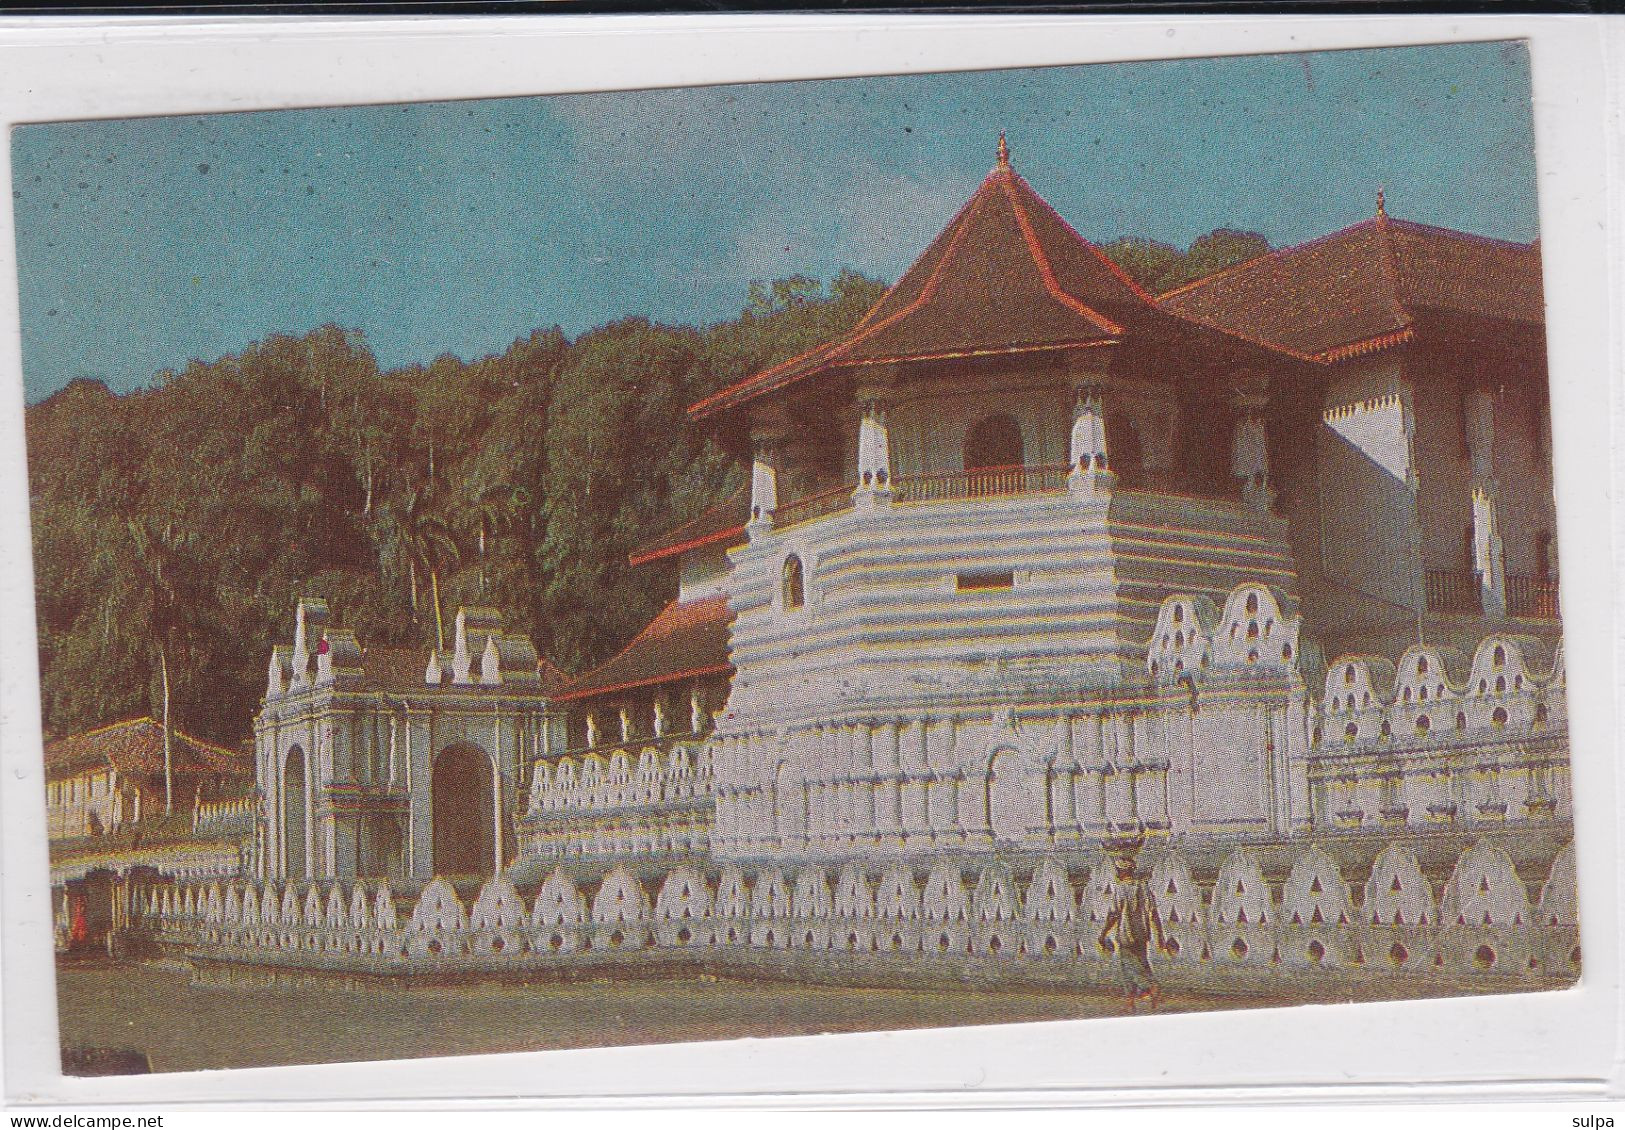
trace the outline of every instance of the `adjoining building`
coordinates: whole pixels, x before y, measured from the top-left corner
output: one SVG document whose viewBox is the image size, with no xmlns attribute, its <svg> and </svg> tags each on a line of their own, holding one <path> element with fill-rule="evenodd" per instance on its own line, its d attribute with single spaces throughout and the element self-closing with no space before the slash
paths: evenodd
<svg viewBox="0 0 1625 1130">
<path fill-rule="evenodd" d="M 166 766 L 164 726 L 151 718 L 139 718 L 48 741 L 44 753 L 53 915 L 59 948 L 102 945 L 108 930 L 120 924 L 130 876 L 161 876 L 171 881 L 250 874 L 256 865 L 251 853 L 256 806 L 252 760 L 247 754 L 208 743 L 177 729 L 170 730 Z"/>
<path fill-rule="evenodd" d="M 139 718 L 48 741 L 44 751 L 47 815 L 54 879 L 109 863 L 127 864 L 138 856 L 143 863 L 163 862 L 174 868 L 176 860 L 159 860 L 167 848 L 182 851 L 200 820 L 207 826 L 224 808 L 242 807 L 246 816 L 255 781 L 249 757 L 173 729 L 170 733 L 167 782 L 164 726 L 151 718 Z M 224 845 L 234 871 L 239 864 L 237 845 L 229 841 Z"/>
</svg>

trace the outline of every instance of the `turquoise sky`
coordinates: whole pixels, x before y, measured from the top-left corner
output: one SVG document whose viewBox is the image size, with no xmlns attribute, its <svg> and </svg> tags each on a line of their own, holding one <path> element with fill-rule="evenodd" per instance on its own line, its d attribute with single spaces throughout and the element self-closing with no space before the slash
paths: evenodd
<svg viewBox="0 0 1625 1130">
<path fill-rule="evenodd" d="M 738 314 L 749 280 L 803 273 L 826 278 L 848 266 L 893 281 L 955 212 L 992 166 L 998 129 L 1008 130 L 1015 167 L 1084 235 L 1102 243 L 1128 233 L 1182 244 L 1220 225 L 1260 231 L 1276 245 L 1306 240 L 1370 216 L 1379 184 L 1394 216 L 1523 241 L 1537 235 L 1528 57 L 1521 44 L 1496 43 L 484 101 L 53 124 L 17 128 L 13 145 L 25 378 L 30 402 L 83 375 L 125 390 L 150 383 L 156 371 L 229 354 L 273 332 L 301 333 L 327 321 L 363 331 L 384 366 L 496 352 L 534 329 L 558 324 L 569 334 L 633 313 L 668 322 L 711 322 Z"/>
</svg>

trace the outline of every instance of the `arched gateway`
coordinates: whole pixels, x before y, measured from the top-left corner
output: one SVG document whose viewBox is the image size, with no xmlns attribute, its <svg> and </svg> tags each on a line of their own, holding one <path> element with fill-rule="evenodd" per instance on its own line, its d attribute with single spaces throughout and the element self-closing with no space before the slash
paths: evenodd
<svg viewBox="0 0 1625 1130">
<path fill-rule="evenodd" d="M 496 796 L 493 762 L 487 753 L 474 745 L 458 744 L 447 747 L 434 760 L 431 779 L 433 866 L 435 875 L 491 875 L 495 868 Z"/>
</svg>

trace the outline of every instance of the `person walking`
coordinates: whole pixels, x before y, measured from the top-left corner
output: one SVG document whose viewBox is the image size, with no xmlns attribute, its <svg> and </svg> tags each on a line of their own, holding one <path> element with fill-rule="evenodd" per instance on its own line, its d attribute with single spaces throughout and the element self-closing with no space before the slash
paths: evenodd
<svg viewBox="0 0 1625 1130">
<path fill-rule="evenodd" d="M 1144 838 L 1108 844 L 1114 868 L 1110 908 L 1097 942 L 1107 954 L 1115 952 L 1126 995 L 1126 1011 L 1132 1013 L 1142 999 L 1154 1010 L 1160 1001 L 1161 991 L 1150 964 L 1149 947 L 1153 939 L 1161 951 L 1169 950 L 1153 893 L 1136 868 L 1136 854 Z"/>
</svg>

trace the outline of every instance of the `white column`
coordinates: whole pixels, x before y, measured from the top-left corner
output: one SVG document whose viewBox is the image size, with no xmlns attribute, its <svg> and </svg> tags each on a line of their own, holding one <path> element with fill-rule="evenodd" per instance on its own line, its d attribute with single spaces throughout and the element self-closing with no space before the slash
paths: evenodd
<svg viewBox="0 0 1625 1130">
<path fill-rule="evenodd" d="M 500 744 L 493 755 L 493 876 L 501 875 L 503 869 L 504 797 L 504 778 L 501 767 Z"/>
<path fill-rule="evenodd" d="M 1070 443 L 1070 469 L 1068 481 L 1069 490 L 1075 495 L 1090 496 L 1109 493 L 1115 482 L 1115 476 L 1110 469 L 1108 453 L 1102 390 L 1098 384 L 1087 384 L 1074 389 L 1073 422 Z"/>
<path fill-rule="evenodd" d="M 775 446 L 770 437 L 760 436 L 754 440 L 751 485 L 751 508 L 747 531 L 751 536 L 758 536 L 771 528 L 773 514 L 777 506 L 777 460 Z"/>
<path fill-rule="evenodd" d="M 858 441 L 858 484 L 854 493 L 854 501 L 859 508 L 871 508 L 889 503 L 893 496 L 886 404 L 877 394 L 863 399 Z"/>
<path fill-rule="evenodd" d="M 300 878 L 313 879 L 317 873 L 315 802 L 316 779 L 320 758 L 307 753 L 305 758 L 304 787 L 304 823 L 303 834 L 305 843 L 304 854 L 305 874 Z M 313 727 L 308 737 L 311 750 L 319 749 L 316 743 L 316 733 Z"/>
</svg>

